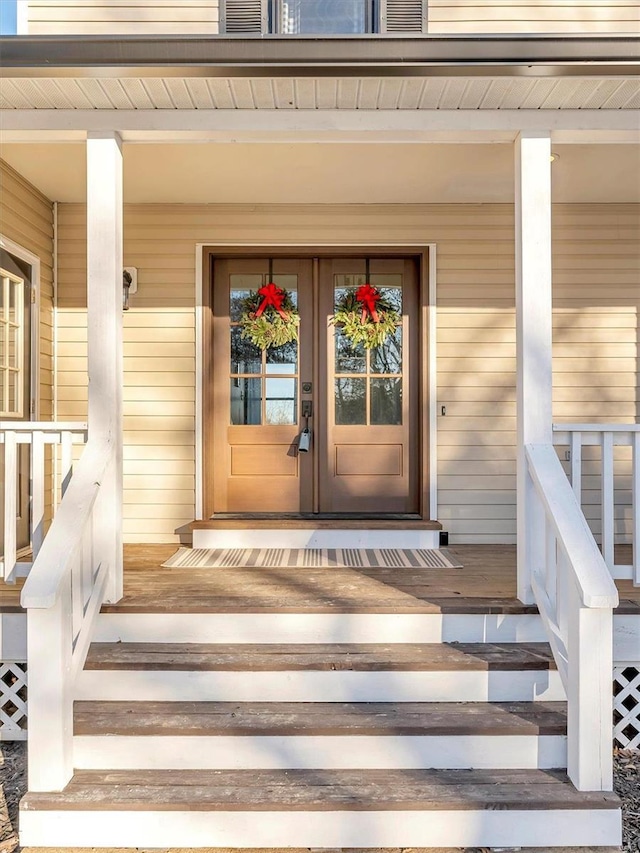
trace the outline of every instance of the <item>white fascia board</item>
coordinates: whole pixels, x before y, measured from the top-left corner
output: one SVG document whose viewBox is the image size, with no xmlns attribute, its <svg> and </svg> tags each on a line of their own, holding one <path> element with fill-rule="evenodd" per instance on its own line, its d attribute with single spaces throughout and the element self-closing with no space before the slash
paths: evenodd
<svg viewBox="0 0 640 853">
<path fill-rule="evenodd" d="M 424 111 L 338 110 L 305 111 L 261 110 L 43 110 L 2 110 L 2 141 L 28 141 L 30 133 L 37 133 L 37 141 L 64 141 L 84 138 L 86 133 L 118 130 L 126 142 L 173 141 L 179 140 L 316 142 L 320 141 L 437 142 L 513 142 L 519 132 L 550 131 L 554 142 L 608 143 L 617 142 L 640 143 L 640 110 L 446 110 Z"/>
</svg>

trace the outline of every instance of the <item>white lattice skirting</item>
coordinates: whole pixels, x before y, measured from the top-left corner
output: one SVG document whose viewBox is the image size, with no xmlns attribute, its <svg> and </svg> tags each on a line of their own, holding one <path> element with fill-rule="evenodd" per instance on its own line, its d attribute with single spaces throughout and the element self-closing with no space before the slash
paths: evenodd
<svg viewBox="0 0 640 853">
<path fill-rule="evenodd" d="M 25 740 L 27 736 L 27 684 L 26 663 L 11 662 L 0 664 L 0 740 Z"/>
<path fill-rule="evenodd" d="M 626 749 L 640 748 L 640 670 L 634 666 L 614 667 L 614 744 Z"/>
</svg>

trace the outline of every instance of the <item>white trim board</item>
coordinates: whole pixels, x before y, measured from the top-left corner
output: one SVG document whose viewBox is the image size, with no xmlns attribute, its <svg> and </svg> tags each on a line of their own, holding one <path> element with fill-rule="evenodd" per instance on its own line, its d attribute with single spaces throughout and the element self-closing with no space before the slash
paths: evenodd
<svg viewBox="0 0 640 853">
<path fill-rule="evenodd" d="M 204 383 L 203 371 L 204 313 L 204 288 L 208 280 L 208 271 L 203 269 L 203 251 L 211 247 L 236 250 L 240 253 L 246 249 L 264 247 L 290 250 L 308 253 L 315 247 L 361 248 L 362 242 L 318 242 L 311 247 L 306 244 L 248 242 L 243 244 L 236 241 L 227 243 L 212 239 L 207 242 L 198 242 L 195 247 L 195 308 L 196 388 L 195 463 L 196 469 L 195 520 L 203 520 L 204 462 Z M 429 471 L 430 519 L 437 520 L 437 360 L 436 346 L 437 310 L 437 286 L 436 243 L 430 242 L 411 244 L 403 241 L 395 245 L 422 252 L 428 250 L 428 294 L 429 298 L 428 313 L 428 350 L 429 425 L 427 467 Z M 395 249 L 394 244 L 385 242 L 367 244 L 368 249 Z M 415 547 L 438 547 L 439 537 L 435 536 L 431 545 L 420 545 Z M 194 547 L 198 533 L 203 531 L 194 531 L 193 538 Z M 207 545 L 200 545 L 196 547 L 210 547 Z"/>
<path fill-rule="evenodd" d="M 234 811 L 129 811 L 122 809 L 101 811 L 81 810 L 20 810 L 20 843 L 26 847 L 54 846 L 67 847 L 178 847 L 231 848 L 306 847 L 329 848 L 465 847 L 469 846 L 502 847 L 536 846 L 549 849 L 558 846 L 617 846 L 621 844 L 621 813 L 619 809 L 495 810 L 478 809 L 460 810 L 358 812 L 354 811 Z"/>
<path fill-rule="evenodd" d="M 40 131 L 37 142 L 49 141 L 48 133 L 56 134 L 51 139 L 83 139 L 89 131 L 119 131 L 126 142 L 158 140 L 173 141 L 193 133 L 215 141 L 256 142 L 274 141 L 291 142 L 354 141 L 423 143 L 428 142 L 513 143 L 519 132 L 551 131 L 553 143 L 635 143 L 640 137 L 638 109 L 490 110 L 360 110 L 338 109 L 319 110 L 155 109 L 128 110 L 110 109 L 7 109 L 3 111 L 3 133 Z"/>
<path fill-rule="evenodd" d="M 98 616 L 93 642 L 196 643 L 260 644 L 265 643 L 430 643 L 453 642 L 547 642 L 547 636 L 540 616 L 533 614 L 405 614 L 230 613 L 103 613 Z"/>
<path fill-rule="evenodd" d="M 297 769 L 306 770 L 329 769 L 506 769 L 549 769 L 567 767 L 567 740 L 565 735 L 519 735 L 397 736 L 291 736 L 162 736 L 141 734 L 136 736 L 102 735 L 75 735 L 73 741 L 74 768 L 103 770 L 230 769 Z"/>
<path fill-rule="evenodd" d="M 250 671 L 137 670 L 132 669 L 107 670 L 84 670 L 79 674 L 74 695 L 75 700 L 128 701 L 134 695 L 138 701 L 326 702 L 367 702 L 566 701 L 566 695 L 557 670 L 494 671 L 382 671 L 366 672 L 344 671 Z"/>
</svg>

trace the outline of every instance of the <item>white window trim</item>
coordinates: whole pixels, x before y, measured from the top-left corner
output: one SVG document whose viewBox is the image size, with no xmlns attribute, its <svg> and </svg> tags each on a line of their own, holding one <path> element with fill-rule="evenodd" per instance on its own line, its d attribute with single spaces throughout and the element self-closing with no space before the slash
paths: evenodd
<svg viewBox="0 0 640 853">
<path fill-rule="evenodd" d="M 16 5 L 16 20 L 17 24 L 16 33 L 18 35 L 27 35 L 29 32 L 29 0 L 17 0 Z"/>
<path fill-rule="evenodd" d="M 241 244 L 236 241 L 227 243 L 212 239 L 203 243 L 197 243 L 195 249 L 195 372 L 196 417 L 195 426 L 195 520 L 203 520 L 204 508 L 204 378 L 203 373 L 204 347 L 204 288 L 208 283 L 208 271 L 203 270 L 203 253 L 205 248 L 212 246 L 236 249 L 266 247 L 304 250 L 310 247 L 286 243 L 252 243 Z M 437 346 L 436 342 L 437 320 L 436 243 L 410 244 L 402 241 L 402 247 L 417 249 L 421 251 L 428 250 L 429 277 L 428 286 L 428 317 L 427 321 L 428 339 L 429 440 L 428 454 L 430 517 L 437 520 L 438 508 L 437 467 Z M 332 242 L 313 244 L 319 246 L 361 248 L 362 242 L 337 243 Z M 391 247 L 388 242 L 378 244 L 382 248 Z"/>
<path fill-rule="evenodd" d="M 41 264 L 40 258 L 13 241 L 0 234 L 0 247 L 31 266 L 31 284 L 32 298 L 30 314 L 31 318 L 30 331 L 31 335 L 30 346 L 31 363 L 30 376 L 30 395 L 28 419 L 37 421 L 40 417 L 40 290 Z"/>
</svg>

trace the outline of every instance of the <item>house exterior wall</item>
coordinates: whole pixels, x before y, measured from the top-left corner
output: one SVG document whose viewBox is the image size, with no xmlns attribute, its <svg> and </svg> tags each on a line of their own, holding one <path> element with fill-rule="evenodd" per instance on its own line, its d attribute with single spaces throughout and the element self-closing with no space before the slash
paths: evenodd
<svg viewBox="0 0 640 853">
<path fill-rule="evenodd" d="M 195 244 L 330 244 L 344 242 L 368 244 L 437 244 L 438 412 L 444 404 L 448 414 L 438 417 L 438 454 L 439 518 L 455 542 L 515 542 L 516 483 L 514 248 L 513 207 L 505 204 L 461 205 L 379 205 L 265 206 L 223 205 L 128 205 L 125 210 L 125 265 L 138 267 L 139 289 L 125 318 L 125 451 L 124 540 L 153 542 L 172 541 L 176 530 L 193 519 L 195 488 Z M 624 204 L 555 205 L 554 211 L 554 417 L 556 421 L 636 422 L 640 415 L 638 376 L 640 285 L 640 206 Z M 60 419 L 83 419 L 86 414 L 86 374 L 85 213 L 82 205 L 59 205 L 58 412 Z M 587 508 L 596 523 L 598 506 Z"/>
<path fill-rule="evenodd" d="M 428 0 L 428 31 L 433 34 L 560 33 L 586 34 L 591 33 L 637 33 L 640 29 L 640 4 L 637 0 L 524 0 Z M 218 33 L 218 0 L 28 0 L 28 32 L 33 35 L 134 34 L 192 34 L 205 35 Z"/>
</svg>

